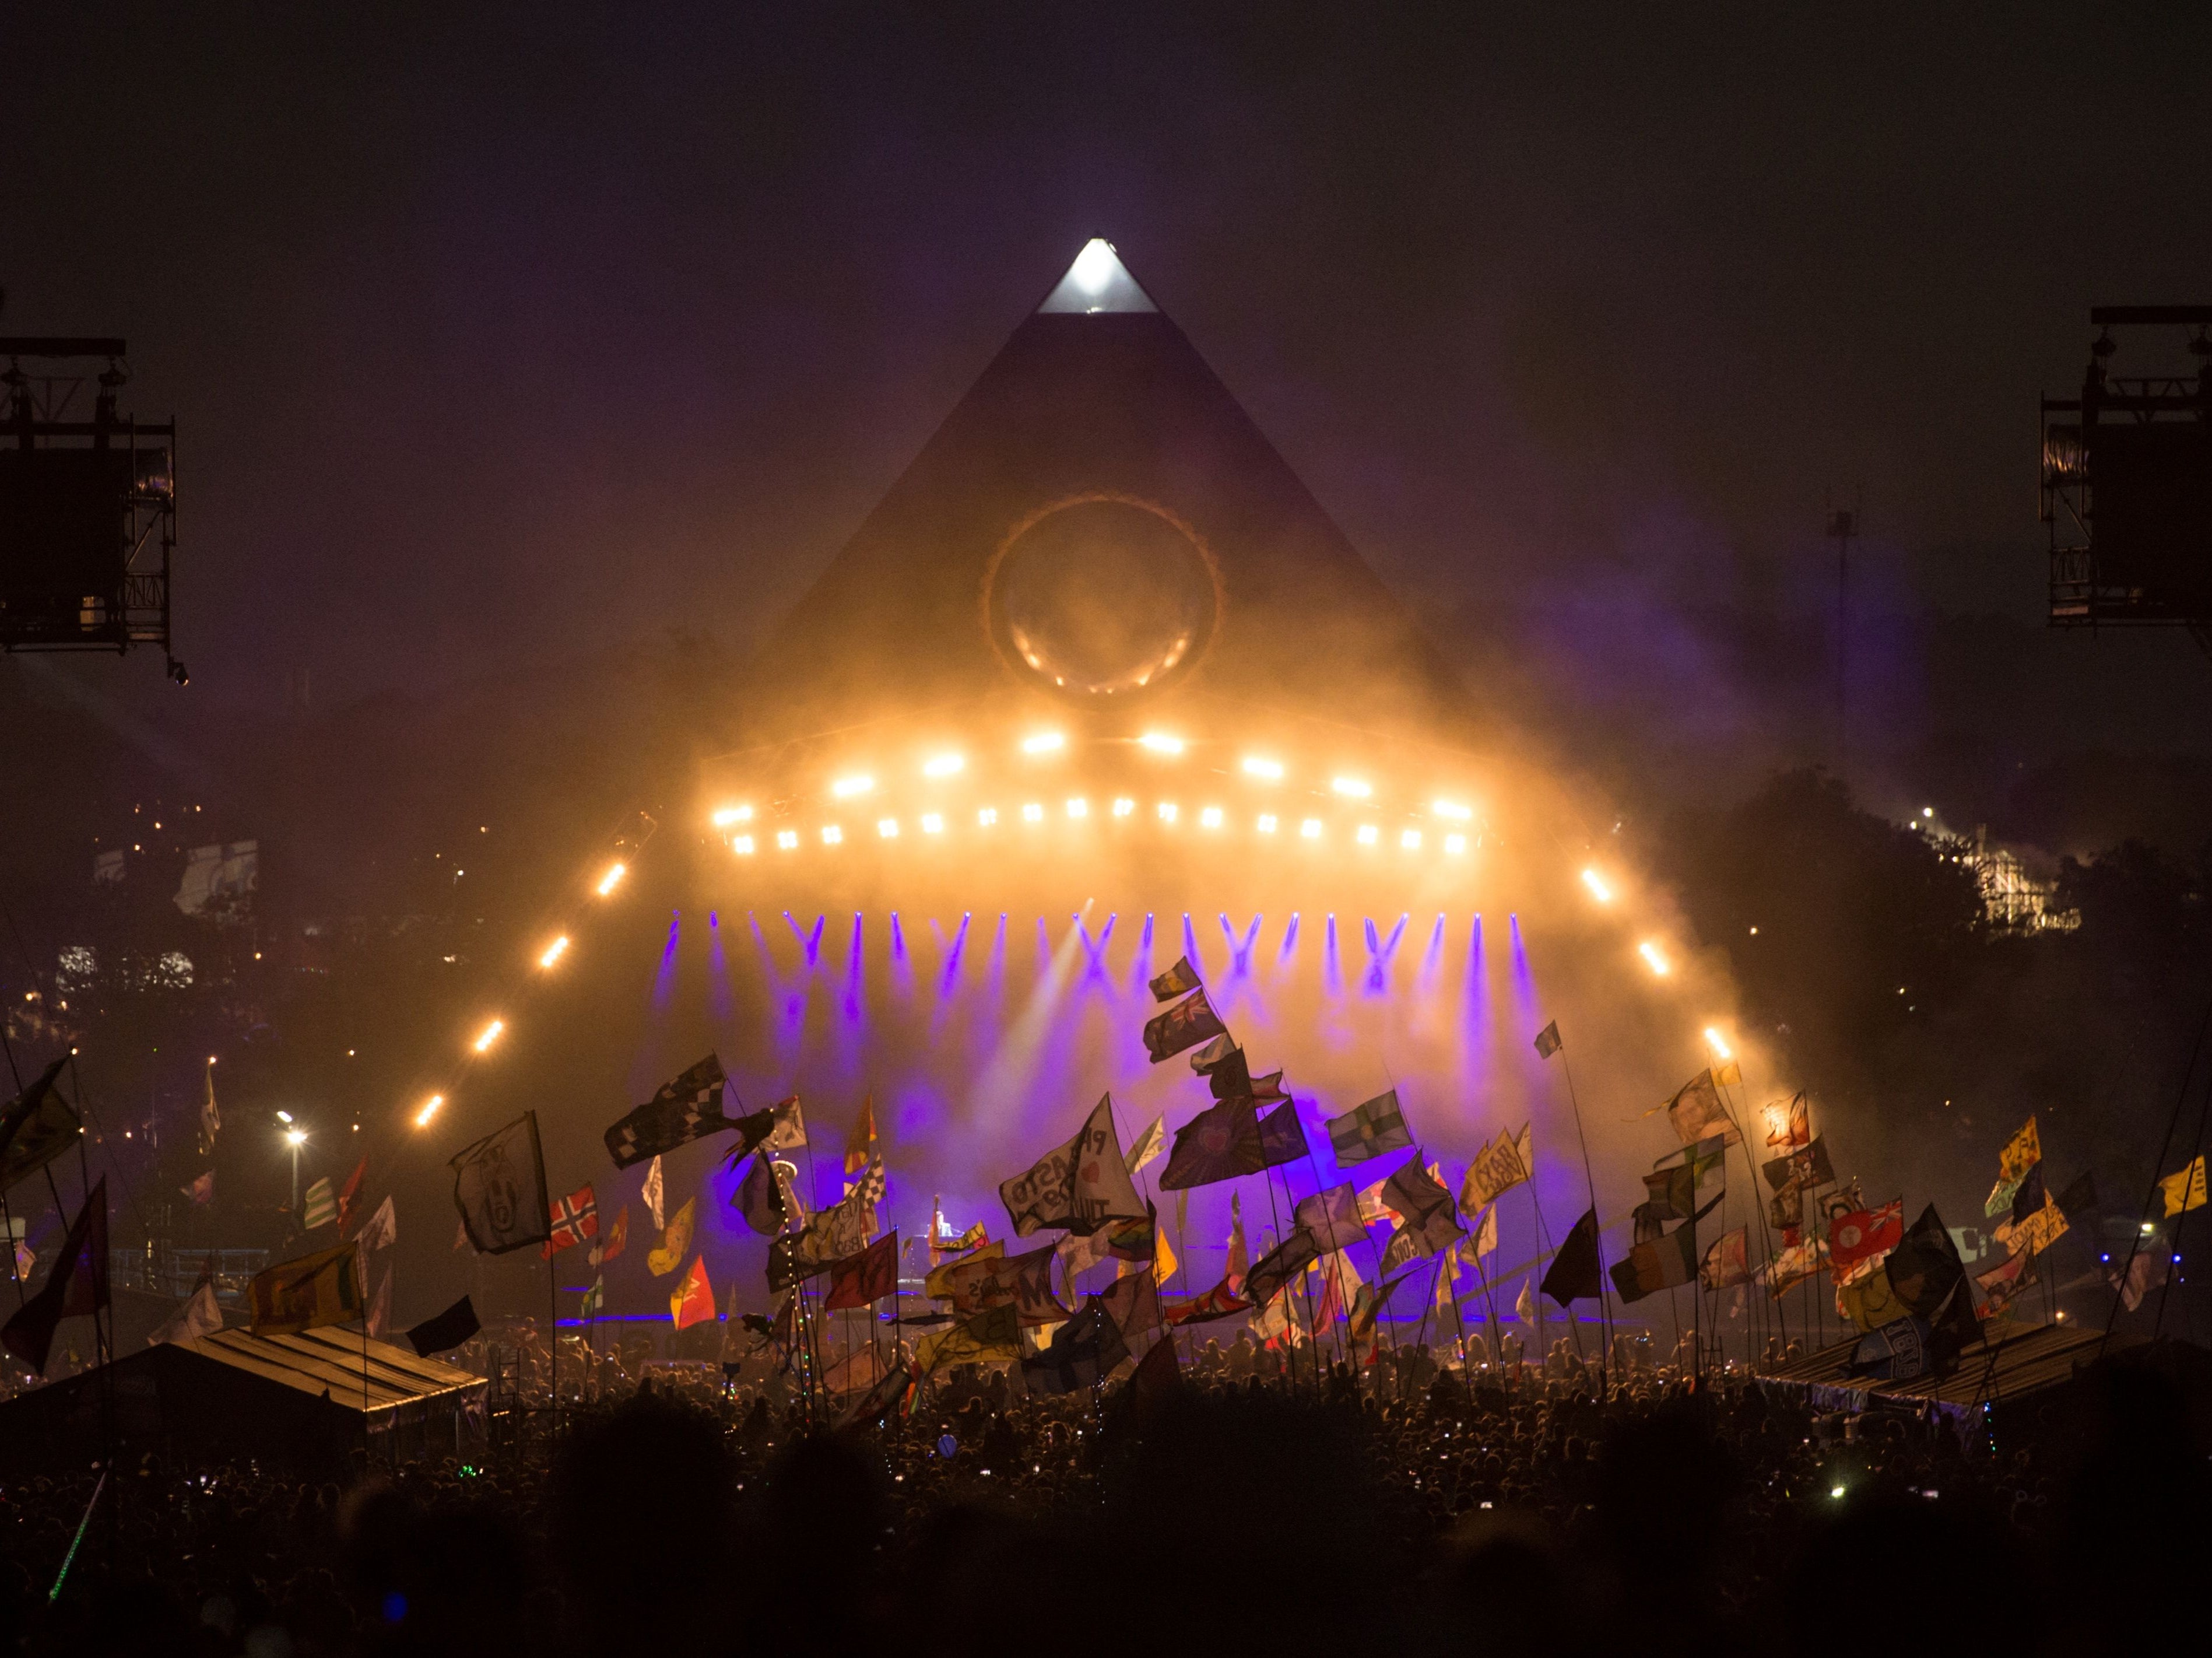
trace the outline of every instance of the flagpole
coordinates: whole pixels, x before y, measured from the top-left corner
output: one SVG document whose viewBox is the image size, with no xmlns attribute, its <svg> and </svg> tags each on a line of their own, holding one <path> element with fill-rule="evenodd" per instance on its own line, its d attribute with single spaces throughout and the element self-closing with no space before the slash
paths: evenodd
<svg viewBox="0 0 2212 1658">
<path fill-rule="evenodd" d="M 1601 1352 L 1601 1399 L 1609 1392 L 1609 1366 L 1611 1332 L 1611 1318 L 1602 1243 L 1602 1226 L 1595 1228 L 1594 1240 L 1598 1256 L 1601 1338 L 1604 1344 Z M 1562 1039 L 1559 1048 L 1577 1130 L 1578 1143 L 1585 1168 L 1586 1186 L 1594 1221 L 1597 1213 L 1594 1178 L 1568 1054 Z M 1567 1310 L 1571 1321 L 1573 1316 L 1571 1304 Z"/>
<path fill-rule="evenodd" d="M 1751 1185 L 1751 1198 L 1760 1226 L 1762 1250 L 1771 1262 L 1773 1254 L 1765 1206 L 1759 1184 L 1759 1170 L 1752 1155 L 1749 1138 L 1738 1118 L 1736 1109 L 1729 1102 L 1726 1089 L 1722 1088 L 1724 1109 L 1728 1111 L 1731 1125 L 1736 1130 Z M 1771 1297 L 1778 1318 L 1784 1316 L 1780 1298 Z M 1787 1342 L 1785 1318 L 1782 1336 L 1785 1351 Z"/>
</svg>

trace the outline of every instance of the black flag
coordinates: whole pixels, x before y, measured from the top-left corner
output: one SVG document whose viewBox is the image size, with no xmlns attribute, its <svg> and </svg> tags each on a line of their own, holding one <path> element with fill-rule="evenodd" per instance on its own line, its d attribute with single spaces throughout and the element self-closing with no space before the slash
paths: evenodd
<svg viewBox="0 0 2212 1658">
<path fill-rule="evenodd" d="M 0 1344 L 33 1370 L 43 1375 L 58 1322 L 63 1317 L 88 1314 L 110 1306 L 106 1198 L 103 1176 L 68 1229 L 54 1267 L 46 1284 L 18 1308 L 0 1330 Z"/>
<path fill-rule="evenodd" d="M 454 1198 L 471 1246 L 481 1253 L 501 1254 L 550 1239 L 550 1204 L 534 1110 L 468 1148 L 450 1161 L 456 1175 Z"/>
<path fill-rule="evenodd" d="M 775 1173 L 771 1155 L 764 1150 L 756 1155 L 742 1181 L 733 1202 L 751 1229 L 761 1235 L 773 1236 L 781 1232 L 788 1219 L 780 1179 Z"/>
<path fill-rule="evenodd" d="M 1258 1123 L 1262 1163 L 1267 1168 L 1308 1156 L 1308 1145 L 1294 1101 L 1286 1100 Z"/>
<path fill-rule="evenodd" d="M 1321 1250 L 1312 1233 L 1303 1226 L 1294 1228 L 1287 1237 L 1252 1267 L 1246 1278 L 1243 1292 L 1254 1306 L 1263 1307 L 1286 1284 L 1320 1257 Z"/>
<path fill-rule="evenodd" d="M 82 1131 L 77 1118 L 55 1087 L 59 1071 L 67 1062 L 67 1056 L 52 1062 L 40 1077 L 27 1087 L 0 1113 L 0 1191 L 8 1190 L 46 1167 L 79 1141 Z"/>
<path fill-rule="evenodd" d="M 1598 1297 L 1601 1285 L 1597 1217 L 1594 1208 L 1585 1212 L 1560 1247 L 1539 1288 L 1564 1308 L 1577 1299 Z"/>
<path fill-rule="evenodd" d="M 1178 1191 L 1256 1173 L 1267 1167 L 1258 1121 L 1250 1097 L 1227 1098 L 1199 1115 L 1176 1132 L 1168 1166 L 1158 1178 L 1161 1189 Z"/>
<path fill-rule="evenodd" d="M 717 1055 L 709 1053 L 605 1131 L 605 1144 L 617 1167 L 625 1168 L 707 1135 L 727 1130 L 745 1130 L 750 1142 L 757 1144 L 773 1127 L 773 1109 L 755 1115 L 763 1120 L 756 1134 L 751 1119 L 742 1124 L 727 1119 L 722 1112 L 726 1078 Z"/>
<path fill-rule="evenodd" d="M 1151 1062 L 1157 1064 L 1195 1045 L 1226 1033 L 1226 1027 L 1220 1022 L 1202 989 L 1147 1022 L 1142 1033 Z"/>
<path fill-rule="evenodd" d="M 481 1326 L 469 1295 L 465 1295 L 438 1315 L 408 1330 L 404 1337 L 418 1356 L 427 1356 L 458 1347 L 478 1332 Z"/>
</svg>

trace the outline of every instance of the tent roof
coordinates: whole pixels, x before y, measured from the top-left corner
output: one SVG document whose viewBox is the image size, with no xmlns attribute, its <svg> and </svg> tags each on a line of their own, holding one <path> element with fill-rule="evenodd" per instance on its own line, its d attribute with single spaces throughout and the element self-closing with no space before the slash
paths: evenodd
<svg viewBox="0 0 2212 1658">
<path fill-rule="evenodd" d="M 352 1410 L 379 1411 L 454 1390 L 483 1385 L 481 1379 L 466 1371 L 342 1329 L 323 1328 L 288 1335 L 258 1335 L 245 1330 L 223 1330 L 202 1338 L 168 1344 L 181 1350 Z"/>
</svg>

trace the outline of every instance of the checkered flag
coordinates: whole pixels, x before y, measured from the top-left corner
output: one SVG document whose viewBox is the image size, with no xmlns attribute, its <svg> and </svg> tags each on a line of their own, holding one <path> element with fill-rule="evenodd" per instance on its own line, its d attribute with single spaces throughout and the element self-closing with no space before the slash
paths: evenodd
<svg viewBox="0 0 2212 1658">
<path fill-rule="evenodd" d="M 722 1113 L 726 1076 L 717 1056 L 710 1054 L 659 1089 L 653 1097 L 607 1130 L 605 1141 L 616 1166 L 623 1169 L 707 1135 L 738 1127 Z"/>
</svg>

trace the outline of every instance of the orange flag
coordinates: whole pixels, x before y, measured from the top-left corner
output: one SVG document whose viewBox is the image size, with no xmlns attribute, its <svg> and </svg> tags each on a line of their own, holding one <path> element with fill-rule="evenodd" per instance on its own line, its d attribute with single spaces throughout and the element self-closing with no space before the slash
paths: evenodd
<svg viewBox="0 0 2212 1658">
<path fill-rule="evenodd" d="M 715 1317 L 715 1308 L 710 1284 L 703 1263 L 703 1255 L 695 1259 L 679 1289 L 671 1298 L 672 1314 L 676 1329 L 680 1331 Z"/>
<path fill-rule="evenodd" d="M 865 1095 L 862 1111 L 846 1146 L 844 1155 L 844 1171 L 848 1176 L 866 1169 L 873 1154 L 873 1149 L 878 1138 L 872 1112 L 872 1099 L 871 1094 Z"/>
</svg>

